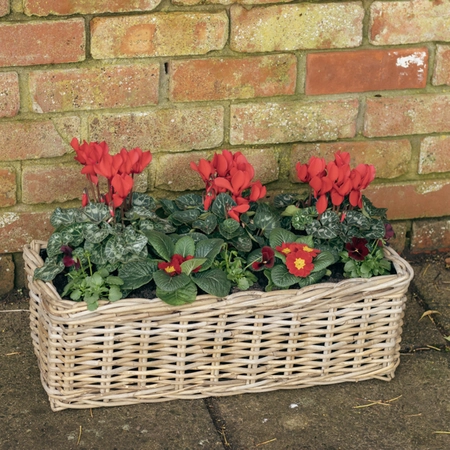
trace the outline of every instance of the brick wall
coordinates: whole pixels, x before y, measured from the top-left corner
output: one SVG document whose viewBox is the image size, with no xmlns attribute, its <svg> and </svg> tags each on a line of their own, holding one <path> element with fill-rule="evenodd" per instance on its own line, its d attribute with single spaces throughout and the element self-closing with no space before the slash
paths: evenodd
<svg viewBox="0 0 450 450">
<path fill-rule="evenodd" d="M 16 254 L 33 238 L 47 238 L 51 232 L 48 216 L 57 205 L 72 206 L 78 203 L 84 183 L 69 144 L 72 137 L 89 140 L 106 140 L 114 151 L 137 146 L 154 153 L 152 165 L 139 182 L 139 189 L 160 197 L 202 187 L 187 163 L 224 148 L 243 151 L 256 166 L 257 176 L 274 192 L 299 189 L 293 170 L 296 160 L 306 161 L 311 154 L 331 155 L 337 150 L 349 151 L 354 161 L 375 164 L 378 178 L 368 193 L 377 205 L 387 207 L 399 231 L 399 248 L 410 238 L 411 249 L 421 251 L 450 246 L 450 147 L 450 2 L 437 0 L 377 1 L 193 0 L 0 0 L 0 256 L 9 264 L 20 259 Z"/>
</svg>

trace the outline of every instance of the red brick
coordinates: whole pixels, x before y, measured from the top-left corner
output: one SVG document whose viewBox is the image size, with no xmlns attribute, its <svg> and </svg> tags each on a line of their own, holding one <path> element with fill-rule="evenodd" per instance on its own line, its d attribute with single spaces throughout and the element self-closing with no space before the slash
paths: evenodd
<svg viewBox="0 0 450 450">
<path fill-rule="evenodd" d="M 368 98 L 366 102 L 366 111 L 364 121 L 364 135 L 369 137 L 380 136 L 390 136 L 416 134 L 437 133 L 450 131 L 450 95 L 416 95 L 416 96 L 373 98 Z"/>
<path fill-rule="evenodd" d="M 0 66 L 19 66 L 76 62 L 85 60 L 85 24 L 83 19 L 64 20 L 43 22 L 1 23 L 0 28 Z"/>
<path fill-rule="evenodd" d="M 272 55 L 259 57 L 243 58 L 226 58 L 173 61 L 170 66 L 170 96 L 172 101 L 197 101 L 260 97 L 295 94 L 297 60 L 294 55 Z"/>
<path fill-rule="evenodd" d="M 69 144 L 72 138 L 79 136 L 80 128 L 80 119 L 76 117 L 64 117 L 59 119 L 36 121 L 8 122 L 0 122 L 0 161 L 36 159 L 62 156 L 67 153 L 73 151 Z"/>
<path fill-rule="evenodd" d="M 15 116 L 18 112 L 20 108 L 20 103 L 19 80 L 17 72 L 5 72 L 0 74 L 0 117 L 10 117 Z"/>
<path fill-rule="evenodd" d="M 363 192 L 372 202 L 376 206 L 382 208 L 388 208 L 388 218 L 395 220 L 410 219 L 430 217 L 439 217 L 450 215 L 450 202 L 448 201 L 450 194 L 450 180 L 429 180 L 421 182 L 409 182 L 394 184 L 372 185 Z"/>
<path fill-rule="evenodd" d="M 437 45 L 436 49 L 435 64 L 432 82 L 433 85 L 450 85 L 450 45 Z"/>
<path fill-rule="evenodd" d="M 306 94 L 311 95 L 330 94 L 384 90 L 419 88 L 424 88 L 426 84 L 428 67 L 428 50 L 424 48 L 410 48 L 412 49 L 378 50 L 364 50 L 341 52 L 312 53 L 307 55 L 306 72 Z"/>
<path fill-rule="evenodd" d="M 0 188 L 0 207 L 12 206 L 12 205 L 16 204 L 16 174 L 14 168 L 8 168 L 2 167 L 0 170 L 0 181 L 1 179 Z"/>
<path fill-rule="evenodd" d="M 26 204 L 30 204 L 60 202 L 77 199 L 81 199 L 82 191 L 88 185 L 85 175 L 80 174 L 82 167 L 78 164 L 62 164 L 47 166 L 37 166 L 34 164 L 24 166 L 22 174 L 22 202 Z"/>
<path fill-rule="evenodd" d="M 10 11 L 10 7 L 9 0 L 0 0 L 0 17 L 7 15 Z"/>
<path fill-rule="evenodd" d="M 312 102 L 255 103 L 231 105 L 230 141 L 231 145 L 293 142 L 299 141 L 334 140 L 340 138 L 350 138 L 355 136 L 359 101 L 355 100 L 343 100 Z"/>
<path fill-rule="evenodd" d="M 450 172 L 450 136 L 431 136 L 422 139 L 420 147 L 419 166 L 418 173 L 423 174 L 445 172 Z"/>
<path fill-rule="evenodd" d="M 149 150 L 153 152 L 164 151 L 172 152 L 211 148 L 219 146 L 223 142 L 224 112 L 222 106 L 208 107 L 198 108 L 165 109 L 140 113 L 98 115 L 89 117 L 89 132 L 90 140 L 100 141 L 105 140 L 115 153 L 123 147 L 130 149 L 137 146 L 144 150 Z"/>
<path fill-rule="evenodd" d="M 371 4 L 370 11 L 369 38 L 371 43 L 377 45 L 391 45 L 433 41 L 450 41 L 450 2 L 443 0 L 412 0 L 410 1 L 377 1 Z"/>
<path fill-rule="evenodd" d="M 355 47 L 361 45 L 364 13 L 362 6 L 356 2 L 338 2 L 340 3 L 280 5 L 247 9 L 237 5 L 231 6 L 231 28 L 230 45 L 231 49 L 240 52 L 264 52 L 306 49 L 321 49 Z"/>
<path fill-rule="evenodd" d="M 149 11 L 157 7 L 162 0 L 88 0 L 72 0 L 68 1 L 58 0 L 24 0 L 24 14 L 31 15 L 46 16 L 51 14 L 60 15 L 80 14 L 113 13 L 139 11 Z"/>
<path fill-rule="evenodd" d="M 190 168 L 190 162 L 198 163 L 201 158 L 209 160 L 213 157 L 214 152 L 190 152 L 181 154 L 166 154 L 159 156 L 157 164 L 156 178 L 155 183 L 156 187 L 173 191 L 201 190 L 205 187 L 203 182 L 197 173 Z M 241 151 L 253 166 L 255 170 L 254 181 L 259 180 L 264 184 L 277 180 L 279 175 L 278 154 L 274 148 L 254 149 L 239 149 L 233 148 L 233 152 Z"/>
<path fill-rule="evenodd" d="M 445 219 L 439 220 L 420 220 L 414 221 L 412 226 L 411 247 L 411 251 L 414 253 L 428 252 L 437 250 L 444 251 L 450 250 L 450 221 Z"/>
<path fill-rule="evenodd" d="M 2 255 L 0 258 L 0 296 L 5 294 L 9 292 L 14 288 L 15 270 L 15 265 L 12 258 L 12 255 Z"/>
<path fill-rule="evenodd" d="M 339 151 L 351 153 L 351 166 L 354 167 L 359 164 L 371 164 L 375 166 L 376 172 L 376 179 L 380 178 L 391 179 L 405 174 L 408 172 L 411 159 L 411 144 L 407 139 L 391 141 L 359 141 L 328 143 L 319 143 L 297 144 L 293 146 L 291 157 L 291 181 L 298 182 L 295 166 L 297 162 L 307 163 L 311 156 L 322 157 L 329 161 L 334 160 L 334 154 Z"/>
<path fill-rule="evenodd" d="M 22 252 L 24 245 L 29 243 L 34 239 L 44 240 L 48 239 L 54 230 L 50 223 L 50 216 L 53 211 L 33 212 L 9 212 L 0 213 L 0 253 L 7 253 Z"/>
<path fill-rule="evenodd" d="M 96 17 L 91 22 L 91 52 L 94 59 L 119 58 L 155 56 L 167 56 L 205 54 L 213 50 L 220 50 L 226 45 L 228 31 L 228 19 L 226 11 L 216 13 L 190 12 L 161 13 L 115 17 Z"/>
<path fill-rule="evenodd" d="M 147 65 L 140 65 L 107 66 L 91 69 L 78 69 L 43 71 L 30 72 L 29 79 L 30 92 L 33 100 L 33 110 L 40 113 L 76 110 L 127 107 L 136 107 L 154 104 L 158 103 L 159 75 L 159 63 L 155 63 Z"/>
</svg>

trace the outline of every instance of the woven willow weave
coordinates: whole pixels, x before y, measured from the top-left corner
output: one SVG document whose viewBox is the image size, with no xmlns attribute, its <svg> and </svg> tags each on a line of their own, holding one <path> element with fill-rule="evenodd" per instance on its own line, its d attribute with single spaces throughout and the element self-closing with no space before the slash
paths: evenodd
<svg viewBox="0 0 450 450">
<path fill-rule="evenodd" d="M 406 294 L 413 272 L 411 266 L 391 249 L 386 249 L 387 256 L 394 264 L 397 274 L 366 279 L 351 279 L 336 283 L 323 283 L 296 290 L 265 292 L 240 292 L 221 299 L 207 295 L 200 296 L 193 304 L 172 307 L 157 299 L 127 299 L 112 303 L 103 301 L 96 311 L 88 311 L 84 303 L 62 300 L 52 284 L 33 279 L 34 269 L 44 264 L 38 253 L 46 246 L 45 242 L 35 241 L 23 250 L 30 293 L 32 340 L 40 368 L 42 382 L 54 411 L 69 408 L 88 408 L 249 393 L 371 379 L 391 380 L 399 361 L 399 353 Z"/>
</svg>

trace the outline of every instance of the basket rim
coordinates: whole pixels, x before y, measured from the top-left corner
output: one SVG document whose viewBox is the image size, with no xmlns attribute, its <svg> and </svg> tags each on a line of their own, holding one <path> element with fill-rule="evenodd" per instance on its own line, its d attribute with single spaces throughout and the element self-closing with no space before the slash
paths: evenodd
<svg viewBox="0 0 450 450">
<path fill-rule="evenodd" d="M 234 304 L 239 304 L 246 308 L 251 308 L 262 304 L 267 299 L 272 306 L 275 298 L 279 307 L 287 306 L 294 301 L 301 301 L 314 307 L 314 302 L 320 300 L 321 304 L 333 301 L 333 295 L 346 295 L 363 298 L 368 294 L 395 291 L 395 296 L 402 295 L 407 291 L 414 274 L 411 265 L 390 247 L 384 247 L 386 258 L 392 262 L 397 273 L 369 278 L 352 278 L 333 283 L 319 283 L 297 289 L 279 290 L 269 292 L 259 291 L 240 291 L 221 298 L 207 294 L 197 296 L 194 303 L 177 306 L 172 306 L 157 298 L 127 298 L 112 302 L 105 300 L 100 300 L 97 310 L 89 311 L 85 302 L 78 302 L 62 299 L 52 282 L 33 279 L 34 270 L 42 266 L 44 262 L 38 253 L 47 247 L 47 241 L 33 240 L 30 244 L 26 244 L 23 249 L 23 254 L 30 292 L 32 294 L 34 285 L 41 291 L 45 293 L 45 305 L 51 315 L 69 317 L 75 315 L 94 315 L 127 313 L 140 312 L 144 309 L 150 314 L 181 314 L 187 309 L 190 313 L 194 310 L 200 311 L 213 308 L 221 309 Z"/>
</svg>

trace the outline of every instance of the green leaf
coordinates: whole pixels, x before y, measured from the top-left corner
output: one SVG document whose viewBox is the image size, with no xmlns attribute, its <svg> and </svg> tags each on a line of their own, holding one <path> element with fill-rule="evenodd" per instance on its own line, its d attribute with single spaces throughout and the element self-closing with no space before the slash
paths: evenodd
<svg viewBox="0 0 450 450">
<path fill-rule="evenodd" d="M 303 287 L 314 284 L 320 281 L 326 273 L 326 269 L 315 272 L 314 271 L 308 276 L 303 278 L 299 278 L 298 282 L 300 287 Z"/>
<path fill-rule="evenodd" d="M 232 199 L 230 195 L 224 193 L 220 193 L 215 199 L 212 203 L 211 207 L 211 211 L 219 218 L 224 219 L 227 217 L 227 211 L 233 207 L 236 206 L 236 202 Z"/>
<path fill-rule="evenodd" d="M 239 222 L 233 219 L 230 218 L 223 221 L 223 222 L 219 224 L 219 231 L 222 236 L 227 240 L 229 240 L 239 236 L 240 235 L 242 235 L 244 231 Z"/>
<path fill-rule="evenodd" d="M 280 228 L 275 228 L 270 232 L 269 239 L 270 246 L 275 249 L 277 246 L 281 246 L 284 243 L 290 243 L 294 242 L 297 238 L 297 236 L 293 233 L 287 230 Z"/>
<path fill-rule="evenodd" d="M 99 225 L 91 223 L 85 224 L 84 229 L 84 236 L 87 241 L 94 244 L 97 244 L 101 242 L 105 239 L 112 233 L 112 229 L 110 225 L 103 222 Z"/>
<path fill-rule="evenodd" d="M 229 294 L 231 288 L 231 284 L 226 275 L 223 271 L 217 268 L 203 272 L 193 275 L 193 279 L 196 284 L 204 291 L 212 295 L 219 297 L 224 297 Z"/>
<path fill-rule="evenodd" d="M 62 225 L 70 225 L 79 222 L 83 221 L 81 210 L 78 208 L 74 208 L 64 209 L 57 207 L 53 212 L 51 216 L 50 221 L 51 225 L 56 229 Z"/>
<path fill-rule="evenodd" d="M 148 283 L 153 279 L 153 275 L 157 270 L 157 264 L 154 260 L 147 259 L 134 259 L 124 264 L 119 268 L 118 275 L 124 281 L 123 288 L 125 290 L 134 290 Z"/>
<path fill-rule="evenodd" d="M 287 193 L 289 194 L 280 194 L 274 197 L 274 205 L 275 207 L 280 209 L 288 207 L 290 205 L 292 205 L 297 202 L 300 198 L 298 194 L 293 194 Z"/>
<path fill-rule="evenodd" d="M 130 210 L 126 212 L 126 217 L 132 219 L 136 219 L 140 218 L 145 219 L 154 219 L 158 218 L 157 214 L 153 211 L 146 207 L 142 206 L 133 206 Z"/>
<path fill-rule="evenodd" d="M 299 208 L 294 205 L 290 205 L 286 207 L 286 209 L 280 214 L 284 217 L 291 217 L 295 215 L 299 209 Z"/>
<path fill-rule="evenodd" d="M 168 292 L 161 289 L 158 286 L 156 290 L 156 295 L 163 301 L 173 306 L 177 306 L 182 305 L 187 303 L 191 303 L 195 301 L 197 294 L 197 287 L 191 280 L 187 285 L 182 288 L 175 291 Z"/>
<path fill-rule="evenodd" d="M 146 247 L 148 240 L 146 236 L 142 233 L 135 230 L 132 226 L 128 226 L 124 232 L 125 245 L 127 252 L 131 252 L 137 254 L 138 254 Z"/>
<path fill-rule="evenodd" d="M 309 207 L 307 208 L 303 208 L 298 210 L 294 215 L 291 222 L 294 228 L 301 231 L 306 229 L 308 225 L 313 223 L 314 219 L 318 215 L 315 207 Z"/>
<path fill-rule="evenodd" d="M 179 254 L 184 257 L 185 257 L 189 255 L 193 256 L 195 252 L 195 243 L 191 236 L 182 236 L 175 244 L 174 252 L 175 254 Z"/>
<path fill-rule="evenodd" d="M 179 210 L 174 201 L 166 199 L 161 199 L 159 200 L 165 212 L 169 215 Z"/>
<path fill-rule="evenodd" d="M 132 199 L 132 205 L 138 207 L 143 207 L 153 211 L 157 209 L 157 204 L 156 200 L 152 197 L 148 195 L 143 193 L 133 192 Z"/>
<path fill-rule="evenodd" d="M 53 259 L 47 258 L 43 266 L 39 268 L 35 269 L 34 278 L 44 281 L 50 281 L 54 279 L 57 275 L 63 271 L 65 267 L 62 261 L 57 262 Z"/>
<path fill-rule="evenodd" d="M 314 264 L 314 268 L 312 272 L 316 272 L 321 271 L 331 265 L 338 261 L 337 260 L 333 254 L 329 252 L 321 252 L 315 257 L 313 262 Z"/>
<path fill-rule="evenodd" d="M 65 227 L 60 231 L 63 237 L 62 239 L 67 242 L 72 246 L 70 247 L 76 247 L 82 244 L 84 240 L 84 227 L 88 224 L 76 223 Z"/>
<path fill-rule="evenodd" d="M 230 241 L 233 246 L 239 251 L 244 253 L 248 253 L 252 250 L 253 246 L 253 242 L 249 236 L 245 234 L 246 235 L 239 236 L 235 238 Z"/>
<path fill-rule="evenodd" d="M 272 211 L 269 205 L 264 203 L 259 204 L 253 220 L 256 227 L 262 230 L 264 235 L 268 238 L 270 233 L 274 228 L 280 227 L 279 215 Z"/>
<path fill-rule="evenodd" d="M 159 219 L 155 222 L 154 227 L 155 231 L 158 231 L 167 234 L 175 232 L 176 228 L 174 227 L 172 223 L 165 219 Z"/>
<path fill-rule="evenodd" d="M 211 213 L 208 213 L 204 218 L 200 218 L 192 223 L 192 227 L 194 228 L 198 228 L 199 229 L 206 234 L 211 234 L 216 228 L 218 223 L 215 215 Z"/>
<path fill-rule="evenodd" d="M 194 208 L 203 208 L 203 201 L 201 196 L 197 194 L 188 194 L 178 197 L 175 201 L 176 205 L 182 210 L 184 210 Z"/>
<path fill-rule="evenodd" d="M 196 220 L 200 215 L 201 214 L 200 210 L 196 209 L 187 209 L 189 210 L 177 211 L 173 212 L 170 217 L 170 218 L 175 220 L 176 221 L 186 224 L 190 224 Z"/>
<path fill-rule="evenodd" d="M 157 270 L 153 275 L 154 280 L 157 286 L 164 291 L 168 292 L 172 292 L 185 286 L 190 282 L 190 278 L 185 274 L 182 273 L 178 275 L 171 276 L 162 270 Z"/>
<path fill-rule="evenodd" d="M 271 270 L 271 278 L 274 285 L 281 288 L 287 288 L 299 282 L 300 278 L 288 272 L 287 268 L 283 265 L 275 265 Z"/>
<path fill-rule="evenodd" d="M 384 220 L 386 220 L 386 216 L 387 210 L 386 208 L 376 208 L 370 201 L 370 200 L 363 195 L 362 198 L 363 206 L 362 210 L 364 215 L 365 215 L 370 218 L 376 218 Z"/>
<path fill-rule="evenodd" d="M 194 270 L 206 262 L 208 260 L 205 258 L 194 258 L 189 260 L 185 261 L 180 265 L 183 273 L 187 275 L 190 275 L 193 270 Z"/>
<path fill-rule="evenodd" d="M 213 262 L 220 251 L 224 242 L 222 239 L 205 239 L 197 242 L 194 256 L 197 258 L 207 258 L 207 262 L 204 263 L 201 270 L 204 270 L 210 267 Z"/>
<path fill-rule="evenodd" d="M 62 253 L 61 248 L 61 246 L 66 245 L 69 243 L 61 232 L 54 232 L 50 237 L 47 244 L 47 255 L 50 257 L 56 256 Z"/>
<path fill-rule="evenodd" d="M 88 252 L 90 256 L 91 262 L 97 265 L 104 265 L 108 263 L 108 256 L 106 255 L 105 248 L 106 243 L 104 242 L 97 244 L 93 244 L 86 241 L 84 247 L 87 253 Z"/>
<path fill-rule="evenodd" d="M 148 239 L 148 241 L 158 255 L 166 261 L 170 261 L 174 253 L 175 247 L 173 242 L 171 238 L 160 232 L 156 231 L 147 231 L 143 233 Z"/>
<path fill-rule="evenodd" d="M 106 204 L 102 203 L 90 203 L 82 209 L 82 213 L 91 221 L 95 223 L 98 223 L 110 218 L 111 216 L 109 208 Z"/>
<path fill-rule="evenodd" d="M 125 255 L 126 251 L 125 243 L 123 237 L 118 235 L 115 235 L 106 242 L 105 247 L 105 255 L 108 261 L 112 263 L 116 262 L 121 260 L 124 255 Z"/>
<path fill-rule="evenodd" d="M 109 293 L 108 297 L 109 301 L 113 302 L 121 299 L 122 297 L 122 293 L 119 287 L 115 285 L 114 285 L 109 289 Z"/>
<path fill-rule="evenodd" d="M 118 276 L 109 275 L 105 280 L 105 282 L 111 285 L 115 285 L 120 286 L 124 284 L 124 283 L 123 279 Z"/>
<path fill-rule="evenodd" d="M 314 241 L 312 237 L 313 236 L 299 236 L 301 237 L 296 236 L 295 243 L 299 243 L 304 244 L 311 248 L 315 248 L 314 245 Z"/>
</svg>

